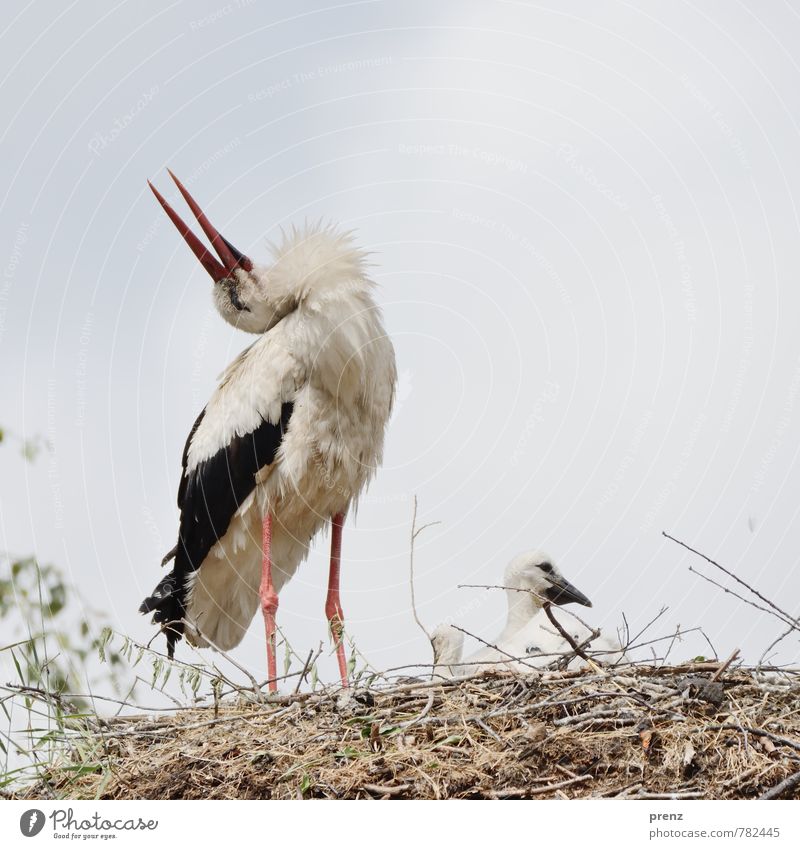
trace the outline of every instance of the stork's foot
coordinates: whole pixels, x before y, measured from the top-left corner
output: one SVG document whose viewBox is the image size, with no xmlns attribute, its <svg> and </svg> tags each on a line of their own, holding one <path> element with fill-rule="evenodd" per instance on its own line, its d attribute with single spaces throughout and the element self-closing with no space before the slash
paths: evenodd
<svg viewBox="0 0 800 849">
<path fill-rule="evenodd" d="M 344 632 L 343 625 L 343 618 L 340 606 L 328 603 L 326 606 L 326 615 L 328 619 L 331 638 L 335 646 L 337 658 L 342 685 L 345 689 L 349 687 L 346 656 L 343 639 Z"/>
<path fill-rule="evenodd" d="M 337 658 L 343 689 L 348 689 L 349 687 L 347 664 L 343 642 L 339 637 L 336 648 Z"/>
<path fill-rule="evenodd" d="M 265 625 L 267 657 L 268 685 L 270 692 L 277 692 L 277 671 L 275 637 L 277 629 L 275 615 L 278 608 L 278 595 L 270 588 L 265 591 L 262 586 L 261 599 L 261 607 Z"/>
</svg>

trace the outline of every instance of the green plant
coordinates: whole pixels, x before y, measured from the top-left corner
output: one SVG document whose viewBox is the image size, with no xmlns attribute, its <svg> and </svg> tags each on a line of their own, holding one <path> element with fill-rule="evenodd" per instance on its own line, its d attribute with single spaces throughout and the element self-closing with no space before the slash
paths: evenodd
<svg viewBox="0 0 800 849">
<path fill-rule="evenodd" d="M 0 620 L 3 624 L 3 634 L 10 637 L 9 645 L 0 646 L 0 651 L 10 653 L 20 685 L 38 687 L 55 694 L 84 692 L 91 683 L 110 683 L 116 693 L 119 689 L 118 671 L 123 659 L 117 652 L 107 653 L 105 670 L 87 682 L 86 660 L 97 653 L 101 631 L 102 614 L 88 610 L 75 589 L 68 585 L 61 571 L 53 564 L 41 564 L 33 557 L 16 559 L 0 554 Z M 73 699 L 77 707 L 86 707 L 86 696 Z"/>
</svg>

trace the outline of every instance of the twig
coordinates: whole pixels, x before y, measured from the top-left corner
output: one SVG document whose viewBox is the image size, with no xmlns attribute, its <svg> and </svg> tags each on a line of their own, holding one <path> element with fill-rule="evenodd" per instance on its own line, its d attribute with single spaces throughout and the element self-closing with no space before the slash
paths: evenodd
<svg viewBox="0 0 800 849">
<path fill-rule="evenodd" d="M 739 655 L 740 649 L 736 648 L 728 658 L 719 668 L 710 679 L 711 682 L 717 682 L 724 672 Z"/>
<path fill-rule="evenodd" d="M 20 694 L 26 694 L 36 697 L 41 701 L 55 703 L 60 699 L 76 699 L 93 701 L 97 700 L 114 704 L 120 706 L 120 710 L 126 706 L 140 711 L 152 713 L 163 712 L 172 712 L 178 710 L 185 710 L 186 706 L 181 704 L 174 700 L 176 707 L 154 706 L 146 706 L 125 700 L 96 694 L 76 693 L 52 693 L 41 688 L 15 684 L 8 682 L 1 689 L 6 689 L 10 694 L 2 699 L 4 700 Z M 147 683 L 137 675 L 136 681 Z M 114 716 L 118 716 L 118 711 Z"/>
<path fill-rule="evenodd" d="M 560 772 L 570 778 L 575 778 L 579 776 L 573 771 L 560 764 L 556 763 L 553 767 Z"/>
<path fill-rule="evenodd" d="M 526 587 L 515 587 L 500 585 L 472 584 L 458 584 L 457 588 L 497 589 L 531 594 L 544 603 L 547 599 L 534 590 Z"/>
<path fill-rule="evenodd" d="M 630 630 L 626 615 L 623 609 L 621 612 L 623 623 L 623 633 L 625 636 L 624 642 L 621 638 L 620 640 L 620 645 L 628 645 L 630 641 Z"/>
<path fill-rule="evenodd" d="M 760 800 L 766 800 L 777 799 L 784 793 L 793 789 L 800 784 L 800 771 L 797 771 L 769 790 L 760 796 Z"/>
<path fill-rule="evenodd" d="M 142 644 L 125 636 L 119 632 L 113 631 L 114 635 L 125 640 L 130 647 L 141 650 L 174 666 L 181 667 L 196 673 L 209 679 L 220 677 L 231 687 L 231 692 L 241 692 L 241 686 L 231 681 L 213 664 L 208 668 L 202 665 L 187 662 L 163 653 L 151 648 L 151 644 L 163 633 L 159 630 L 146 644 Z M 253 681 L 252 676 L 245 670 L 241 670 Z M 256 683 L 256 687 L 259 691 L 262 686 Z M 233 661 L 233 665 L 238 667 L 237 663 Z M 158 690 L 165 695 L 164 690 Z M 198 654 L 200 650 L 194 649 Z M 225 656 L 224 652 L 220 653 Z"/>
<path fill-rule="evenodd" d="M 193 630 L 212 648 L 222 657 L 230 663 L 247 677 L 251 683 L 252 688 L 254 692 L 259 693 L 260 689 L 255 678 L 250 672 L 210 639 L 207 635 L 203 634 L 201 630 L 197 624 L 187 619 L 181 620 L 185 626 L 187 625 Z M 232 682 L 218 670 L 216 664 L 212 664 L 218 675 L 230 685 L 236 685 Z"/>
<path fill-rule="evenodd" d="M 162 738 L 169 733 L 174 734 L 178 728 L 182 734 L 187 731 L 219 725 L 240 722 L 248 723 L 248 718 L 240 713 L 227 716 L 219 716 L 211 720 L 179 726 L 167 726 L 158 731 L 148 728 L 135 728 L 124 731 L 114 731 L 113 736 L 118 737 L 128 736 L 137 737 L 149 737 Z M 266 716 L 263 721 L 272 721 L 295 709 L 293 704 L 278 710 Z"/>
<path fill-rule="evenodd" d="M 699 632 L 705 640 L 709 646 L 712 652 L 713 658 L 718 658 L 719 655 L 715 647 L 705 632 L 702 628 L 699 628 Z"/>
<path fill-rule="evenodd" d="M 592 798 L 607 798 L 611 797 L 616 798 L 623 798 L 632 788 L 641 787 L 641 781 L 637 780 L 621 787 L 615 787 L 603 792 L 595 794 Z"/>
<path fill-rule="evenodd" d="M 748 733 L 766 737 L 779 744 L 788 746 L 800 752 L 800 742 L 792 740 L 788 738 L 777 735 L 760 728 L 742 726 L 737 724 L 729 723 L 723 723 L 721 724 L 710 724 L 705 727 L 710 730 L 733 730 L 744 734 Z"/>
<path fill-rule="evenodd" d="M 597 630 L 598 635 L 601 633 L 599 629 L 595 629 L 588 623 L 570 607 L 559 606 L 559 611 L 575 620 L 586 629 L 591 632 Z M 547 599 L 542 598 L 542 603 L 547 603 Z"/>
<path fill-rule="evenodd" d="M 410 558 L 409 562 L 410 570 L 410 586 L 412 613 L 416 623 L 425 634 L 433 648 L 433 641 L 431 635 L 419 618 L 416 606 L 414 579 L 414 567 L 415 545 L 416 538 L 425 530 L 440 523 L 439 521 L 429 522 L 417 528 L 416 524 L 418 504 L 418 500 L 415 493 L 413 500 L 413 506 L 412 521 L 410 539 Z"/>
<path fill-rule="evenodd" d="M 720 786 L 724 788 L 729 788 L 733 786 L 740 787 L 744 786 L 748 780 L 760 772 L 762 768 L 760 764 L 749 769 L 726 780 L 722 781 Z M 768 767 L 767 771 L 773 768 L 778 764 L 772 762 Z"/>
<path fill-rule="evenodd" d="M 673 537 L 664 531 L 662 531 L 662 535 L 702 558 L 730 577 L 766 604 L 780 615 L 778 618 L 783 617 L 787 624 L 793 624 L 795 628 L 800 629 L 800 621 L 796 618 L 782 609 L 734 573 L 721 565 L 704 554 L 694 549 L 685 543 Z"/>
<path fill-rule="evenodd" d="M 657 793 L 640 790 L 633 798 L 636 799 L 659 800 L 672 800 L 695 799 L 703 797 L 703 791 L 686 791 L 671 793 Z"/>
<path fill-rule="evenodd" d="M 398 795 L 412 788 L 412 784 L 404 784 L 391 786 L 372 784 L 363 784 L 362 788 L 374 794 L 385 796 L 393 796 Z"/>
<path fill-rule="evenodd" d="M 595 665 L 591 659 L 574 640 L 570 634 L 565 630 L 554 616 L 551 610 L 551 605 L 547 602 L 543 607 L 546 616 L 564 639 L 572 648 L 573 652 L 593 666 Z M 599 636 L 600 632 L 595 630 L 591 639 L 595 639 Z"/>
<path fill-rule="evenodd" d="M 314 651 L 315 650 L 311 649 L 306 660 L 303 668 L 296 684 L 293 694 L 297 694 L 305 678 L 313 657 Z"/>
<path fill-rule="evenodd" d="M 397 727 L 405 729 L 411 728 L 425 718 L 431 709 L 434 703 L 435 694 L 432 690 L 429 694 L 426 704 L 418 715 L 408 722 L 402 723 Z"/>
<path fill-rule="evenodd" d="M 527 792 L 531 795 L 540 795 L 544 793 L 550 792 L 581 783 L 594 780 L 592 775 L 584 775 L 540 787 L 536 787 L 528 788 Z"/>
<path fill-rule="evenodd" d="M 494 731 L 479 717 L 475 717 L 471 720 L 488 735 L 504 748 L 509 748 L 509 742 L 504 742 L 500 736 Z"/>
<path fill-rule="evenodd" d="M 688 629 L 677 631 L 673 634 L 668 634 L 668 635 L 628 646 L 625 647 L 624 651 L 632 650 L 644 647 L 645 646 L 651 646 L 657 643 L 663 642 L 667 640 L 674 641 L 676 636 L 683 636 L 701 630 L 699 626 Z"/>
<path fill-rule="evenodd" d="M 747 598 L 718 582 L 700 572 L 691 566 L 688 566 L 689 571 L 712 585 L 755 609 L 766 613 L 789 625 L 792 630 L 796 630 L 796 626 L 791 621 L 784 618 L 768 608 L 753 601 Z"/>
<path fill-rule="evenodd" d="M 676 641 L 681 634 L 681 627 L 678 623 L 675 633 L 671 637 L 671 639 L 663 658 L 661 666 L 666 666 L 667 660 L 673 648 Z"/>
<path fill-rule="evenodd" d="M 631 648 L 640 647 L 633 645 L 651 626 L 667 612 L 668 608 L 667 606 L 662 606 L 658 613 L 650 620 L 643 627 L 634 637 L 630 638 L 630 641 L 622 648 L 626 652 Z M 646 643 L 640 644 L 645 645 Z"/>
<path fill-rule="evenodd" d="M 553 725 L 557 727 L 568 726 L 580 723 L 592 722 L 598 719 L 614 719 L 619 718 L 620 712 L 619 707 L 610 707 L 606 708 L 596 708 L 590 711 L 584 713 L 571 715 L 554 720 Z"/>
<path fill-rule="evenodd" d="M 537 672 L 541 672 L 540 668 L 526 662 L 523 658 L 515 656 L 495 645 L 484 640 L 478 636 L 454 624 L 452 627 L 468 636 L 481 642 L 484 646 L 495 650 L 500 654 L 504 655 L 507 659 L 521 664 Z M 485 661 L 462 661 L 458 665 L 464 667 L 470 666 L 483 667 L 489 666 L 493 664 L 507 664 L 506 660 L 491 661 L 487 660 Z M 553 653 L 554 655 L 561 653 Z"/>
<path fill-rule="evenodd" d="M 782 633 L 769 645 L 767 647 L 762 654 L 757 665 L 758 670 L 762 667 L 768 653 L 787 637 L 796 629 L 791 625 L 786 631 Z"/>
</svg>

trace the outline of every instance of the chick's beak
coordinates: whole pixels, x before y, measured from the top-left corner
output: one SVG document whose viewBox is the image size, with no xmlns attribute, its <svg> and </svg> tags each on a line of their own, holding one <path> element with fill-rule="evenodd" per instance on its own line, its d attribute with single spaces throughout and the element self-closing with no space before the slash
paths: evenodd
<svg viewBox="0 0 800 849">
<path fill-rule="evenodd" d="M 571 603 L 576 603 L 584 606 L 591 607 L 592 603 L 589 598 L 569 582 L 562 578 L 558 579 L 552 579 L 552 586 L 549 587 L 541 594 L 550 602 L 557 605 L 563 605 Z"/>
<path fill-rule="evenodd" d="M 147 182 L 155 196 L 194 254 L 216 283 L 231 277 L 238 267 L 250 272 L 253 266 L 251 260 L 237 249 L 216 230 L 195 200 L 174 174 L 169 170 L 170 175 L 192 211 L 200 226 L 219 256 L 219 260 L 209 251 L 152 184 Z"/>
</svg>

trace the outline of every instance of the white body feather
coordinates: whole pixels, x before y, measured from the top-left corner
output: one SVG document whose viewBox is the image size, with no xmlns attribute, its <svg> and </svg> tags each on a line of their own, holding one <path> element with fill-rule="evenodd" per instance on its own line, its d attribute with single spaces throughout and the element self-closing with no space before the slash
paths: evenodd
<svg viewBox="0 0 800 849">
<path fill-rule="evenodd" d="M 306 556 L 311 539 L 335 514 L 348 511 L 381 462 L 385 428 L 391 411 L 396 377 L 394 352 L 371 294 L 373 284 L 363 271 L 363 254 L 352 246 L 348 236 L 326 229 L 292 234 L 278 251 L 269 278 L 272 292 L 299 279 L 310 283 L 301 308 L 288 312 L 226 369 L 188 448 L 187 473 L 222 449 L 232 438 L 252 432 L 263 419 L 279 422 L 282 403 L 294 403 L 288 429 L 273 463 L 259 471 L 256 487 L 240 506 L 223 537 L 219 539 L 191 580 L 186 604 L 187 638 L 197 646 L 212 644 L 226 651 L 239 643 L 258 608 L 262 561 L 262 521 L 268 509 L 273 513 L 272 559 L 274 587 L 279 593 Z"/>
<path fill-rule="evenodd" d="M 572 647 L 556 630 L 543 612 L 537 615 L 515 634 L 509 647 L 521 653 L 517 656 L 525 658 L 525 663 L 538 668 L 548 665 L 557 660 L 558 656 L 572 652 Z M 602 633 L 584 648 L 585 653 L 593 659 L 609 665 L 628 661 L 618 641 Z M 579 645 L 590 636 L 591 631 L 572 617 L 569 611 L 554 610 L 554 614 L 562 626 Z M 574 657 L 568 665 L 568 669 L 584 668 L 587 662 L 579 657 Z"/>
<path fill-rule="evenodd" d="M 504 575 L 508 607 L 506 621 L 501 633 L 488 644 L 462 660 L 463 633 L 448 625 L 439 626 L 434 633 L 434 674 L 459 677 L 489 670 L 510 670 L 520 674 L 549 666 L 562 655 L 572 651 L 571 647 L 557 631 L 542 610 L 544 581 L 549 575 L 560 574 L 552 564 L 552 560 L 541 552 L 533 551 L 516 556 L 509 564 Z M 605 663 L 614 663 L 627 660 L 618 642 L 601 635 L 586 649 L 586 653 Z M 590 631 L 575 620 L 568 610 L 555 607 L 553 612 L 564 628 L 580 642 L 590 635 Z M 549 564 L 549 573 L 542 573 L 539 579 L 530 577 L 538 574 L 536 563 Z M 580 668 L 586 662 L 578 657 L 570 661 L 569 668 Z"/>
</svg>

